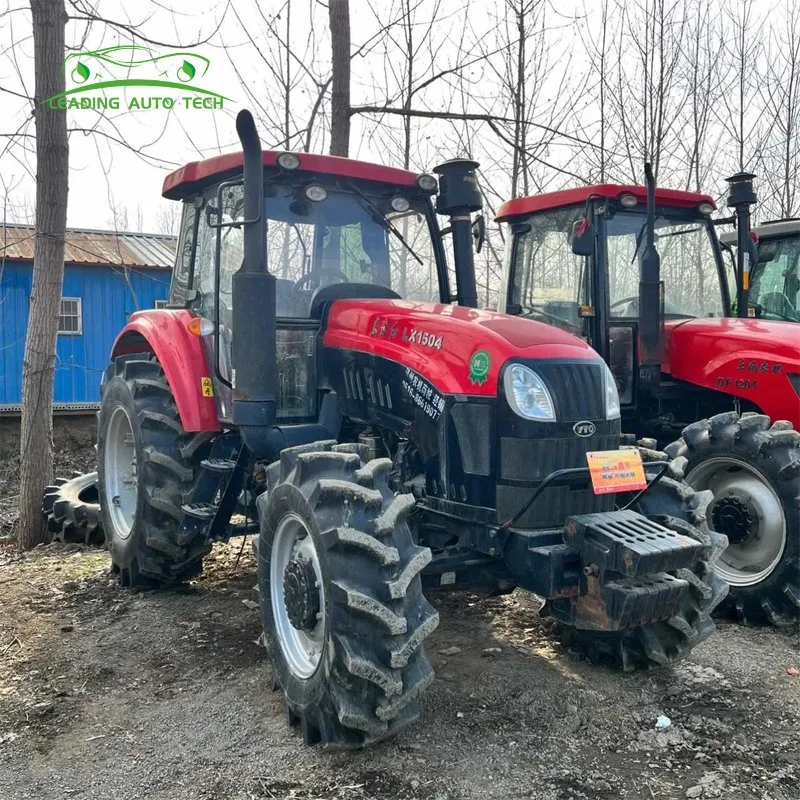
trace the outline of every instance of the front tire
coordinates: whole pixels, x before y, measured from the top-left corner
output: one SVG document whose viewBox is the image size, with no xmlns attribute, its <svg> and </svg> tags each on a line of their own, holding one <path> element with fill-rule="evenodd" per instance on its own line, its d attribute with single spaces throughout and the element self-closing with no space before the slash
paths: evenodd
<svg viewBox="0 0 800 800">
<path fill-rule="evenodd" d="M 211 550 L 203 532 L 181 531 L 181 506 L 194 487 L 208 439 L 205 435 L 185 433 L 163 371 L 157 361 L 137 356 L 117 359 L 109 368 L 103 386 L 98 425 L 98 488 L 101 510 L 101 519 L 112 561 L 112 567 L 124 587 L 155 588 L 183 583 L 201 572 L 203 556 Z"/>
<path fill-rule="evenodd" d="M 415 545 L 405 519 L 415 503 L 410 495 L 396 495 L 389 489 L 390 459 L 375 459 L 363 464 L 358 446 L 323 443 L 284 450 L 279 461 L 270 468 L 269 491 L 259 498 L 258 585 L 266 645 L 272 660 L 275 681 L 284 690 L 290 721 L 300 724 L 306 742 L 339 749 L 363 747 L 394 734 L 420 714 L 420 697 L 433 680 L 433 670 L 422 643 L 438 624 L 438 614 L 423 596 L 419 573 L 431 559 L 430 549 Z"/>
<path fill-rule="evenodd" d="M 694 423 L 683 430 L 681 438 L 666 448 L 670 456 L 686 458 L 686 481 L 698 490 L 711 490 L 715 497 L 708 511 L 708 524 L 711 529 L 727 535 L 730 546 L 720 559 L 719 573 L 732 587 L 724 608 L 735 611 L 745 624 L 791 625 L 800 619 L 800 434 L 786 421 L 771 422 L 763 414 L 726 412 Z"/>
</svg>

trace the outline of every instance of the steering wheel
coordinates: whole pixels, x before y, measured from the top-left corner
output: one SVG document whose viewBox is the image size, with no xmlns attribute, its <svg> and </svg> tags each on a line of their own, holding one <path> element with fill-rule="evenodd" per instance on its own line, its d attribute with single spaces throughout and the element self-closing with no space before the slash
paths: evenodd
<svg viewBox="0 0 800 800">
<path fill-rule="evenodd" d="M 637 294 L 637 296 L 632 296 L 623 298 L 614 302 L 610 304 L 609 310 L 613 310 L 615 307 L 623 305 L 625 303 L 630 303 L 634 301 L 638 302 L 639 298 Z"/>
<path fill-rule="evenodd" d="M 346 283 L 350 282 L 350 278 L 346 274 L 339 270 L 320 270 L 307 273 L 294 283 L 293 288 L 296 291 L 302 291 L 303 287 L 314 279 L 318 280 L 318 287 L 322 285 L 321 283 L 324 278 L 331 277 L 338 278 L 340 283 Z"/>
<path fill-rule="evenodd" d="M 797 321 L 797 312 L 788 297 L 783 292 L 771 292 L 763 295 L 759 298 L 759 302 L 765 312 L 774 314 L 788 321 Z"/>
</svg>

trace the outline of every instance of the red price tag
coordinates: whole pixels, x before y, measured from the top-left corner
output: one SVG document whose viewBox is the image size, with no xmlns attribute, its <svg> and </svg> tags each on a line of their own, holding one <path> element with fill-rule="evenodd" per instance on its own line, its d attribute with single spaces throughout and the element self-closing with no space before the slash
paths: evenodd
<svg viewBox="0 0 800 800">
<path fill-rule="evenodd" d="M 647 485 L 641 455 L 638 450 L 588 451 L 587 458 L 594 493 L 598 495 L 603 494 L 643 490 Z"/>
</svg>

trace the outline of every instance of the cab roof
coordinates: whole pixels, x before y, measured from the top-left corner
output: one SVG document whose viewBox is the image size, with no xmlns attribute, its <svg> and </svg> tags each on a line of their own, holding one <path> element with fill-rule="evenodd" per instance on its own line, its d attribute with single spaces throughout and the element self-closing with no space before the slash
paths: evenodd
<svg viewBox="0 0 800 800">
<path fill-rule="evenodd" d="M 778 220 L 768 221 L 752 228 L 752 233 L 756 235 L 758 239 L 781 238 L 800 235 L 800 219 L 789 218 Z M 734 230 L 720 234 L 719 238 L 723 243 L 736 245 L 737 239 L 737 232 Z"/>
<path fill-rule="evenodd" d="M 320 173 L 340 177 L 373 181 L 403 187 L 417 187 L 418 173 L 402 169 L 340 157 L 307 153 L 296 153 L 300 160 L 300 165 L 295 171 L 301 173 Z M 204 186 L 241 171 L 243 167 L 243 156 L 241 150 L 201 161 L 191 162 L 166 176 L 163 184 L 162 196 L 168 199 L 183 199 L 195 193 Z M 263 162 L 265 167 L 278 167 L 277 158 L 283 151 L 263 151 Z"/>
<path fill-rule="evenodd" d="M 581 205 L 594 198 L 607 199 L 616 199 L 623 194 L 633 194 L 641 205 L 646 205 L 646 187 L 631 185 L 604 184 L 587 186 L 513 199 L 505 202 L 499 207 L 495 221 L 506 221 L 512 218 L 575 205 Z M 708 203 L 716 210 L 716 204 L 710 196 L 704 194 L 677 190 L 656 188 L 656 205 L 676 206 L 684 208 L 697 206 L 702 203 Z"/>
</svg>

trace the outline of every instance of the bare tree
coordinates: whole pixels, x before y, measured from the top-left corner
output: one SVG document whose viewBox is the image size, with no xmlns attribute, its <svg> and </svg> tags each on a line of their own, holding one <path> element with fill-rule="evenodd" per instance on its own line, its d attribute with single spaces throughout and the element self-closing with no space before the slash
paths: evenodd
<svg viewBox="0 0 800 800">
<path fill-rule="evenodd" d="M 766 125 L 765 140 L 760 143 L 758 158 L 762 182 L 769 192 L 760 198 L 774 215 L 784 218 L 792 216 L 800 210 L 798 200 L 797 173 L 800 166 L 800 79 L 800 24 L 797 19 L 797 2 L 790 1 L 785 4 L 785 13 L 780 24 L 772 23 L 768 47 L 764 61 L 766 73 L 759 82 L 759 93 L 762 100 Z"/>
<path fill-rule="evenodd" d="M 41 511 L 41 499 L 45 486 L 52 481 L 52 401 L 56 344 L 60 301 L 63 280 L 68 184 L 68 142 L 66 110 L 46 108 L 42 101 L 65 90 L 65 78 L 63 65 L 67 16 L 63 0 L 31 0 L 35 63 L 36 139 L 36 165 L 37 169 L 35 261 L 22 375 L 22 394 L 19 545 L 26 550 L 46 540 L 46 531 Z"/>
<path fill-rule="evenodd" d="M 350 124 L 350 62 L 351 58 L 350 47 L 350 33 L 349 0 L 329 0 L 329 20 L 332 50 L 331 131 L 330 151 L 331 155 L 347 156 L 349 152 Z"/>
</svg>

